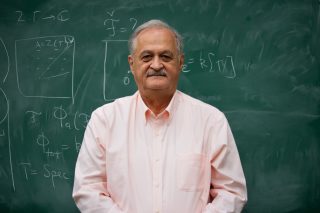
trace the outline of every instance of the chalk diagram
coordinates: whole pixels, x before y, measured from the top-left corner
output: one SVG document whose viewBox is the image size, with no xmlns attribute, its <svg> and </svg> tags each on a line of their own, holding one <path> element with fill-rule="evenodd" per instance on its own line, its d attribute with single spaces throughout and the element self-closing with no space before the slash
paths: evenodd
<svg viewBox="0 0 320 213">
<path fill-rule="evenodd" d="M 2 124 L 4 122 L 8 115 L 8 103 L 7 98 L 3 90 L 0 87 L 0 124 Z M 2 135 L 1 133 L 0 135 Z"/>
<path fill-rule="evenodd" d="M 26 97 L 53 98 L 71 98 L 73 101 L 74 95 L 73 89 L 74 67 L 75 41 L 74 36 L 66 35 L 57 35 L 53 36 L 38 37 L 16 40 L 15 43 L 15 63 L 18 88 L 21 94 Z"/>
<path fill-rule="evenodd" d="M 11 176 L 11 181 L 14 192 L 15 190 L 15 185 L 13 173 L 12 159 L 11 148 L 11 143 L 9 131 L 10 132 L 9 126 L 10 128 L 9 121 L 9 102 L 6 95 L 4 91 L 0 88 L 0 143 L 3 139 L 4 143 L 8 143 L 8 155 L 9 159 L 8 159 Z"/>
<path fill-rule="evenodd" d="M 1 73 L 0 79 L 1 83 L 4 83 L 6 81 L 10 68 L 10 60 L 8 52 L 5 44 L 1 37 L 0 38 L 0 57 L 2 62 L 2 59 L 6 60 L 6 63 L 2 63 L 1 61 L 0 66 Z"/>
<path fill-rule="evenodd" d="M 108 101 L 112 101 L 117 98 L 130 95 L 136 90 L 136 86 L 134 82 L 134 79 L 129 67 L 128 62 L 128 40 L 104 40 L 105 44 L 104 72 L 104 76 L 103 89 L 104 100 Z"/>
</svg>

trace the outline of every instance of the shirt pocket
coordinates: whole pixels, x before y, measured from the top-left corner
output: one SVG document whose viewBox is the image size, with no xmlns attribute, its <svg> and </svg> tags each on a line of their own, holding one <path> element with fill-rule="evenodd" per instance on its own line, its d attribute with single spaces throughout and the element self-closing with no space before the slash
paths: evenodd
<svg viewBox="0 0 320 213">
<path fill-rule="evenodd" d="M 178 187 L 180 190 L 189 191 L 198 191 L 203 190 L 205 183 L 205 172 L 206 156 L 202 154 L 182 154 L 177 157 L 177 183 Z"/>
</svg>

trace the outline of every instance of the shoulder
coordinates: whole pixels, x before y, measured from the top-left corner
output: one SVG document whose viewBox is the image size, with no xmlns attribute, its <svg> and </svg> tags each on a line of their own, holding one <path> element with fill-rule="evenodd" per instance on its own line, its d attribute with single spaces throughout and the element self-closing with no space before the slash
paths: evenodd
<svg viewBox="0 0 320 213">
<path fill-rule="evenodd" d="M 134 94 L 134 95 L 123 97 L 116 99 L 112 102 L 103 105 L 99 107 L 93 111 L 91 116 L 91 120 L 96 121 L 112 123 L 114 120 L 121 116 L 123 116 L 129 113 L 131 106 L 135 103 L 134 99 L 135 101 L 136 94 Z"/>
<path fill-rule="evenodd" d="M 211 117 L 215 119 L 216 120 L 225 119 L 224 113 L 214 106 L 213 106 L 191 96 L 184 93 L 180 91 L 177 91 L 178 100 L 182 107 L 187 109 L 187 111 L 191 111 L 195 113 L 196 114 L 207 117 Z"/>
</svg>

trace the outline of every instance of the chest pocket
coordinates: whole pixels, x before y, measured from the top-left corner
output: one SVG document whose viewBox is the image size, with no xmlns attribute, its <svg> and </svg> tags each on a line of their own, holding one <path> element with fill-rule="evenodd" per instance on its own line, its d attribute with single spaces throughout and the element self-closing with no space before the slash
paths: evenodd
<svg viewBox="0 0 320 213">
<path fill-rule="evenodd" d="M 206 156 L 202 154 L 182 154 L 177 157 L 177 181 L 178 187 L 180 190 L 191 191 L 198 191 L 203 190 L 203 189 L 205 185 L 205 176 L 206 160 Z"/>
</svg>

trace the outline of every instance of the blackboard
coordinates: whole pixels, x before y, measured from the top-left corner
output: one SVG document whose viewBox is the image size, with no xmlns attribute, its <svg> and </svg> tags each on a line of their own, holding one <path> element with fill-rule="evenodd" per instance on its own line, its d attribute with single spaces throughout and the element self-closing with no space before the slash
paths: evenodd
<svg viewBox="0 0 320 213">
<path fill-rule="evenodd" d="M 320 206 L 320 17 L 318 0 L 196 0 L 127 0 L 111 1 L 35 0 L 31 1 L 15 0 L 1 0 L 0 9 L 0 212 L 78 212 L 71 196 L 75 164 L 85 127 L 91 113 L 94 109 L 119 97 L 132 94 L 136 89 L 127 61 L 127 39 L 136 26 L 150 19 L 162 19 L 176 28 L 184 36 L 186 57 L 178 89 L 217 107 L 225 113 L 229 121 L 237 143 L 247 181 L 249 200 L 243 212 L 320 212 Z"/>
</svg>

